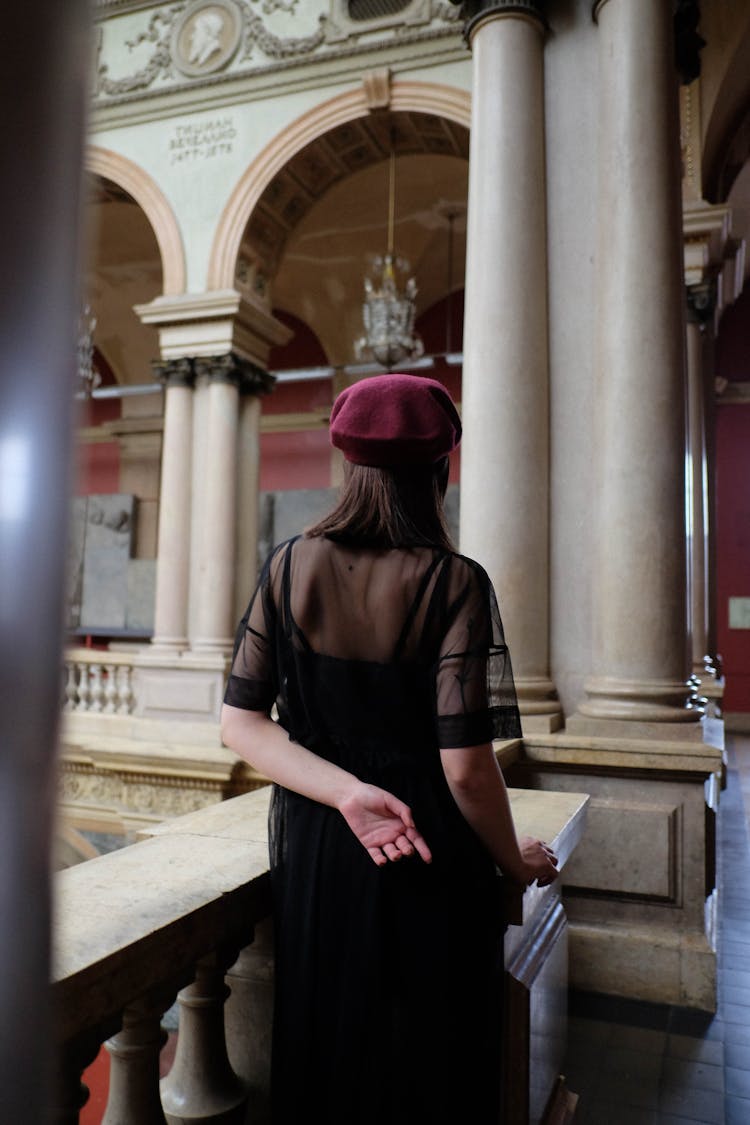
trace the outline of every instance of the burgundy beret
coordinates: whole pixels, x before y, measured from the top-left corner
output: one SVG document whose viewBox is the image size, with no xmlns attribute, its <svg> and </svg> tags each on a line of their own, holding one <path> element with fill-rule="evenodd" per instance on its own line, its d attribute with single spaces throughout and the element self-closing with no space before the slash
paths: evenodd
<svg viewBox="0 0 750 1125">
<path fill-rule="evenodd" d="M 445 387 L 433 379 L 407 374 L 385 374 L 366 378 L 345 389 L 334 402 L 330 422 L 330 439 L 332 444 L 341 450 L 347 460 L 356 464 L 385 468 L 414 464 L 432 464 L 449 454 L 459 443 L 462 430 L 460 418 Z"/>
</svg>

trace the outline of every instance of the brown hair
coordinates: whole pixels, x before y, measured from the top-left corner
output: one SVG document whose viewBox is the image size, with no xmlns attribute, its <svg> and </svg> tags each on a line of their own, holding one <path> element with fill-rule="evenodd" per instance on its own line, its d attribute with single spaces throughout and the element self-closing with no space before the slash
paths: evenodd
<svg viewBox="0 0 750 1125">
<path fill-rule="evenodd" d="M 443 501 L 448 481 L 448 460 L 446 456 L 435 464 L 393 468 L 378 468 L 345 462 L 345 476 L 342 491 L 337 504 L 330 513 L 306 532 L 307 537 L 325 537 L 357 545 L 387 548 L 407 546 L 438 546 L 449 550 L 453 549 L 443 510 Z"/>
</svg>

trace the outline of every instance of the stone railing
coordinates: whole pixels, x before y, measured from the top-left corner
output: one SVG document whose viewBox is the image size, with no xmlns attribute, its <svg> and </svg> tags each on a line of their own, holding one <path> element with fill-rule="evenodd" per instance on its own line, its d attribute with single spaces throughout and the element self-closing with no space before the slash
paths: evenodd
<svg viewBox="0 0 750 1125">
<path fill-rule="evenodd" d="M 80 647 L 66 649 L 65 655 L 65 698 L 64 709 L 69 712 L 84 712 L 126 715 L 133 711 L 134 706 L 132 657 L 126 654 Z"/>
<path fill-rule="evenodd" d="M 109 1101 L 102 1125 L 263 1125 L 267 1122 L 273 965 L 266 827 L 269 791 L 266 787 L 150 828 L 141 842 L 58 873 L 56 887 L 55 963 L 53 993 L 58 1021 L 59 1095 L 54 1125 L 77 1125 L 86 1096 L 80 1077 L 106 1039 L 110 1058 Z M 517 1033 L 506 1043 L 505 1119 L 512 1125 L 541 1121 L 544 1104 L 554 1107 L 545 1121 L 569 1122 L 575 1100 L 558 1077 L 565 1038 L 566 941 L 559 884 L 531 889 L 507 905 L 511 930 L 506 944 L 509 1014 Z M 563 867 L 582 834 L 587 798 L 578 794 L 514 792 L 510 794 L 517 832 L 542 836 L 551 842 Z M 177 994 L 181 1009 L 175 1061 L 166 1078 L 159 1082 L 159 1054 L 165 1038 L 159 1022 Z M 551 1046 L 531 1057 L 528 1044 L 548 1042 Z"/>
<path fill-rule="evenodd" d="M 80 1077 L 106 1039 L 110 1058 L 109 1099 L 103 1125 L 177 1125 L 185 1120 L 240 1125 L 248 1112 L 256 1125 L 266 1120 L 273 959 L 268 922 L 270 903 L 266 824 L 269 793 L 268 787 L 160 825 L 136 844 L 61 872 L 56 876 L 55 962 L 53 988 L 60 1048 L 56 1125 L 76 1125 L 87 1094 Z M 181 1006 L 177 1053 L 168 1077 L 159 1083 L 159 1054 L 165 1038 L 159 1021 L 176 996 Z"/>
</svg>

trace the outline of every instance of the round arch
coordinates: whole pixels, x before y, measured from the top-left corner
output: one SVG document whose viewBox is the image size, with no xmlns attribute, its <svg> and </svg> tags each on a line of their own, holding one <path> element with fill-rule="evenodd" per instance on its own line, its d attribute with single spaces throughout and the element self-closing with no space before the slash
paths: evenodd
<svg viewBox="0 0 750 1125">
<path fill-rule="evenodd" d="M 185 255 L 181 234 L 172 209 L 163 193 L 154 180 L 140 167 L 128 159 L 110 150 L 90 145 L 86 150 L 85 166 L 87 171 L 111 181 L 127 192 L 141 208 L 153 229 L 161 257 L 163 291 L 164 295 L 176 295 L 184 292 L 186 279 Z"/>
<path fill-rule="evenodd" d="M 362 87 L 335 97 L 313 108 L 293 122 L 269 143 L 249 166 L 236 186 L 219 220 L 210 256 L 207 283 L 208 290 L 233 288 L 236 262 L 247 222 L 263 192 L 273 178 L 298 151 L 332 129 L 351 120 L 367 116 L 370 110 Z M 469 129 L 471 116 L 471 99 L 469 93 L 456 88 L 438 84 L 395 81 L 391 87 L 388 109 L 394 112 L 422 112 L 444 117 Z"/>
</svg>

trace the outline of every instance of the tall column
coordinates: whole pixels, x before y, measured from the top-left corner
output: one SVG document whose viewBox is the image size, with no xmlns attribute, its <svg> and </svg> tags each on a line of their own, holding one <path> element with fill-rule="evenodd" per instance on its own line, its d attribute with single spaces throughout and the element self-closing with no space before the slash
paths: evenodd
<svg viewBox="0 0 750 1125">
<path fill-rule="evenodd" d="M 545 25 L 537 3 L 471 3 L 465 32 L 473 53 L 473 89 L 468 214 L 462 402 L 464 439 L 462 443 L 460 549 L 484 564 L 496 588 L 513 661 L 524 730 L 552 730 L 561 724 L 560 707 L 549 672 L 549 411 L 546 278 L 546 225 L 543 86 L 543 46 Z"/>
<path fill-rule="evenodd" d="M 231 648 L 234 622 L 234 578 L 236 527 L 236 503 L 239 388 L 248 362 L 231 352 L 223 356 L 199 358 L 194 361 L 197 376 L 206 378 L 209 384 L 200 404 L 205 408 L 205 457 L 202 468 L 203 476 L 202 503 L 200 509 L 194 512 L 194 541 L 198 543 L 195 563 L 197 603 L 195 609 L 195 635 L 191 637 L 192 652 L 225 652 Z"/>
<path fill-rule="evenodd" d="M 187 647 L 187 620 L 190 562 L 190 527 L 193 391 L 193 365 L 190 359 L 181 358 L 159 365 L 160 376 L 165 385 L 164 429 L 162 452 L 156 583 L 154 636 L 152 643 L 160 648 L 178 650 Z"/>
<path fill-rule="evenodd" d="M 688 452 L 689 494 L 692 508 L 689 514 L 690 588 L 690 612 L 692 648 L 692 674 L 702 680 L 706 677 L 715 678 L 715 668 L 709 655 L 708 642 L 707 536 L 708 474 L 706 435 L 704 345 L 707 329 L 713 317 L 715 302 L 714 285 L 704 284 L 687 286 L 687 376 Z"/>
<path fill-rule="evenodd" d="M 87 5 L 80 0 L 38 2 L 5 8 L 0 46 L 0 100 L 3 106 L 0 240 L 7 279 L 0 310 L 0 779 L 0 1118 L 4 1123 L 49 1121 L 52 1026 L 49 1007 L 50 857 L 57 775 L 55 756 L 59 720 L 65 558 L 69 511 L 76 332 L 79 311 L 81 180 L 91 41 Z"/>
<path fill-rule="evenodd" d="M 237 621 L 244 611 L 257 579 L 258 567 L 261 396 L 271 389 L 275 379 L 258 366 L 250 365 L 240 386 L 240 404 L 237 461 L 237 525 L 235 579 L 234 617 Z"/>
<path fill-rule="evenodd" d="M 698 712 L 689 706 L 686 590 L 684 330 L 677 81 L 673 59 L 672 5 L 665 0 L 601 0 L 595 11 L 599 26 L 599 207 L 596 426 L 596 548 L 592 566 L 594 622 L 593 674 L 585 684 L 586 697 L 567 726 L 581 733 L 676 737 L 701 736 Z"/>
</svg>

